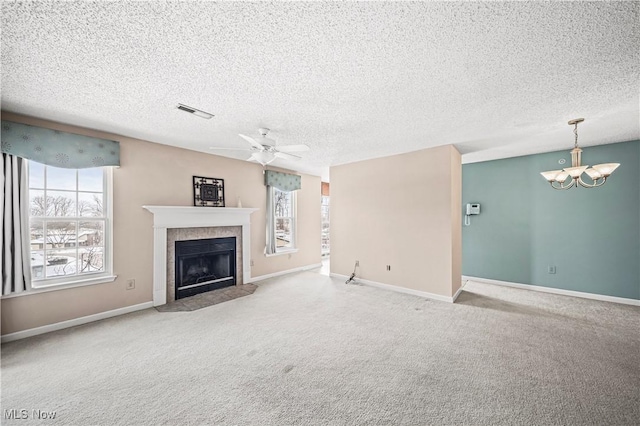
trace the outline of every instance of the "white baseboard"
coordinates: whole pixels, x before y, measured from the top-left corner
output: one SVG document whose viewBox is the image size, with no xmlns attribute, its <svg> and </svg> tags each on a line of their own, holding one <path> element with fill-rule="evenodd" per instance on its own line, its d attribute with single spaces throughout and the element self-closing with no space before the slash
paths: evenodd
<svg viewBox="0 0 640 426">
<path fill-rule="evenodd" d="M 463 281 L 472 281 L 509 287 L 521 289 L 548 293 L 597 300 L 623 304 L 636 306 L 640 306 L 640 300 L 590 293 L 540 286 L 525 284 L 502 281 L 498 280 L 481 278 L 468 276 L 463 276 Z"/>
<path fill-rule="evenodd" d="M 382 289 L 413 295 L 434 300 L 442 301 L 450 303 L 453 303 L 461 291 L 463 286 L 451 297 L 436 294 L 412 289 L 402 287 L 373 281 L 360 278 L 355 278 L 355 282 Z M 330 276 L 333 277 L 345 280 L 349 280 L 349 276 L 339 274 L 331 273 Z"/>
<path fill-rule="evenodd" d="M 291 269 L 263 275 L 249 278 L 245 283 L 250 283 L 267 279 L 284 275 L 292 273 L 304 271 L 308 270 L 322 267 L 322 263 L 308 265 Z"/>
<path fill-rule="evenodd" d="M 463 280 L 460 287 L 453 296 L 452 298 L 452 302 L 455 302 L 459 295 L 462 291 L 466 283 L 467 282 Z"/>
<path fill-rule="evenodd" d="M 82 317 L 43 326 L 16 332 L 0 336 L 0 343 L 5 343 L 50 332 L 72 327 L 88 323 L 113 317 L 154 307 L 152 301 L 116 309 Z"/>
</svg>

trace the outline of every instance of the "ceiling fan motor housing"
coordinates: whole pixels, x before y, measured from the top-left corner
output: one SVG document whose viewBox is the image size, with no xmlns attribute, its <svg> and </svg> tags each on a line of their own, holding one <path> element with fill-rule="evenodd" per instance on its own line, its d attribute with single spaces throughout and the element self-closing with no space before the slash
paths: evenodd
<svg viewBox="0 0 640 426">
<path fill-rule="evenodd" d="M 270 151 L 273 151 L 276 144 L 275 140 L 268 138 L 267 139 L 267 135 L 270 131 L 270 128 L 259 128 L 259 132 L 263 138 L 258 141 L 266 149 Z"/>
</svg>

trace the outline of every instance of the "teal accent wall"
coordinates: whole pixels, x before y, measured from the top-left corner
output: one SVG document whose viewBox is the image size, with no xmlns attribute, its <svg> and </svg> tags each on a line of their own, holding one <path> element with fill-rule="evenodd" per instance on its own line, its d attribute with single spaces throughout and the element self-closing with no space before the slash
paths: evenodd
<svg viewBox="0 0 640 426">
<path fill-rule="evenodd" d="M 463 226 L 463 246 L 462 265 L 463 275 L 540 286 L 635 299 L 640 299 L 640 140 L 583 148 L 582 164 L 622 163 L 603 187 L 591 189 L 581 188 L 562 191 L 553 190 L 539 172 L 560 169 L 571 165 L 569 150 L 463 165 L 463 215 L 466 203 L 481 203 L 481 215 L 470 216 L 471 226 Z M 548 274 L 548 266 L 556 266 L 556 274 Z M 567 161 L 563 167 L 558 162 L 562 157 Z"/>
</svg>

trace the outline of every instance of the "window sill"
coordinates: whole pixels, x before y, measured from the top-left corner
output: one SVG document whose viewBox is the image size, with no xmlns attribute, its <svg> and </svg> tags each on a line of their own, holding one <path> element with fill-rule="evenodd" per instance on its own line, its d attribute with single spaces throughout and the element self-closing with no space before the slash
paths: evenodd
<svg viewBox="0 0 640 426">
<path fill-rule="evenodd" d="M 54 284 L 44 285 L 37 287 L 33 287 L 29 290 L 18 293 L 14 293 L 2 296 L 1 299 L 6 299 L 43 293 L 74 288 L 106 283 L 115 281 L 118 275 L 108 275 L 106 276 L 102 276 L 80 280 L 65 284 Z"/>
<path fill-rule="evenodd" d="M 283 255 L 288 254 L 297 253 L 299 249 L 295 248 L 293 249 L 289 249 L 277 251 L 276 253 L 270 254 L 265 254 L 265 257 L 271 257 Z"/>
</svg>

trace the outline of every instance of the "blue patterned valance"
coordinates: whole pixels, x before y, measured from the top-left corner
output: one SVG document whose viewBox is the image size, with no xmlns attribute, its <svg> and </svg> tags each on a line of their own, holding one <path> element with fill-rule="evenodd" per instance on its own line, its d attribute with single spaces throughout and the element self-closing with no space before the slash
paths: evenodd
<svg viewBox="0 0 640 426">
<path fill-rule="evenodd" d="M 293 191 L 301 189 L 301 176 L 268 170 L 265 170 L 265 185 L 274 187 L 282 191 Z"/>
<path fill-rule="evenodd" d="M 2 120 L 1 125 L 1 151 L 30 160 L 56 167 L 77 169 L 106 166 L 120 166 L 120 149 L 119 142 L 95 138 L 69 133 L 18 123 Z"/>
</svg>

